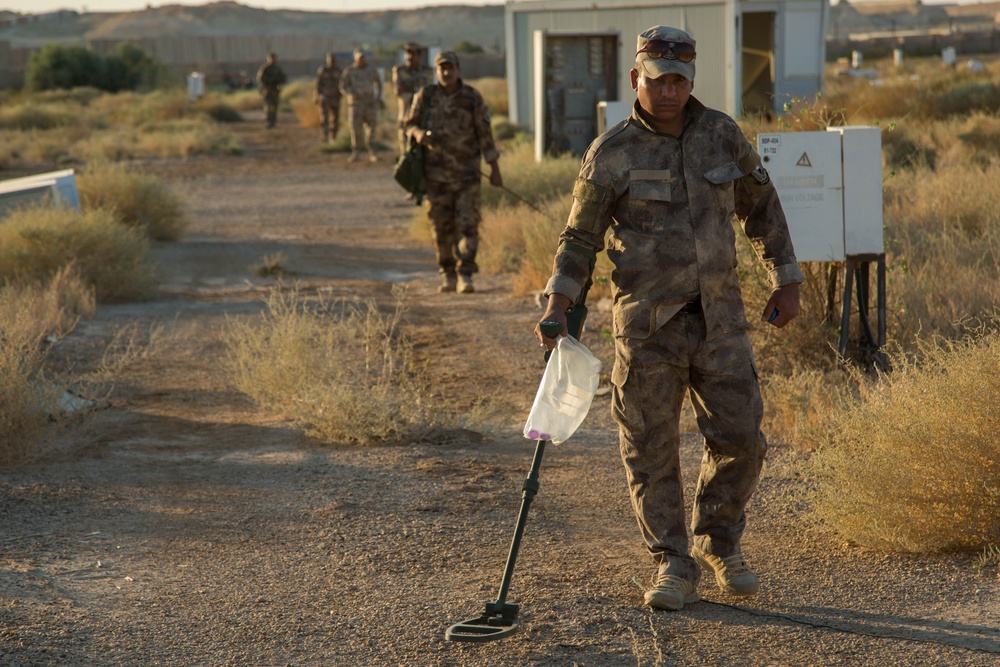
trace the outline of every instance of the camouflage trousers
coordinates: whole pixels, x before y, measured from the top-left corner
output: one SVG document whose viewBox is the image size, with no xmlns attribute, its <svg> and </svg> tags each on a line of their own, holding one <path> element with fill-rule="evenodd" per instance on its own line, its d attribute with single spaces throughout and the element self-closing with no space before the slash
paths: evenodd
<svg viewBox="0 0 1000 667">
<path fill-rule="evenodd" d="M 264 103 L 264 110 L 268 127 L 274 127 L 276 123 L 278 108 L 280 100 L 280 91 L 275 88 L 268 88 L 261 91 Z"/>
<path fill-rule="evenodd" d="M 685 395 L 689 393 L 705 445 L 690 523 L 695 547 L 724 558 L 739 550 L 745 523 L 744 509 L 755 489 L 768 445 L 760 429 L 763 407 L 751 346 L 745 331 L 738 330 L 707 341 L 704 314 L 682 311 L 647 339 L 616 339 L 616 360 L 613 372 L 613 415 L 619 427 L 620 446 L 633 508 L 646 546 L 658 564 L 666 564 L 667 572 L 697 583 L 701 569 L 690 556 L 679 460 L 679 420 Z"/>
<path fill-rule="evenodd" d="M 319 99 L 320 110 L 322 118 L 322 129 L 325 138 L 331 139 L 335 139 L 339 131 L 340 101 L 340 97 L 335 98 L 324 96 Z"/>
<path fill-rule="evenodd" d="M 374 153 L 373 141 L 375 132 L 378 108 L 378 103 L 374 101 L 366 102 L 359 101 L 349 104 L 349 119 L 351 127 L 351 146 L 353 152 L 358 152 L 364 149 Z"/>
<path fill-rule="evenodd" d="M 428 216 L 431 222 L 438 266 L 441 274 L 459 273 L 469 275 L 479 271 L 475 261 L 478 247 L 481 201 L 481 184 L 477 181 L 470 183 L 462 183 L 427 181 Z"/>
<path fill-rule="evenodd" d="M 403 155 L 407 149 L 407 139 L 404 125 L 404 121 L 407 115 L 413 98 L 413 94 L 401 94 L 397 100 L 398 112 L 397 118 L 398 122 L 398 133 L 399 155 Z"/>
</svg>

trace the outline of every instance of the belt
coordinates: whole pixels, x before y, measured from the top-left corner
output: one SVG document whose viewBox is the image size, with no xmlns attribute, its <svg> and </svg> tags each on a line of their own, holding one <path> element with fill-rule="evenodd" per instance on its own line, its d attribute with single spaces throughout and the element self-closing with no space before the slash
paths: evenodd
<svg viewBox="0 0 1000 667">
<path fill-rule="evenodd" d="M 689 314 L 698 314 L 702 312 L 702 306 L 700 296 L 694 299 L 693 301 L 689 302 L 682 307 L 679 312 Z"/>
</svg>

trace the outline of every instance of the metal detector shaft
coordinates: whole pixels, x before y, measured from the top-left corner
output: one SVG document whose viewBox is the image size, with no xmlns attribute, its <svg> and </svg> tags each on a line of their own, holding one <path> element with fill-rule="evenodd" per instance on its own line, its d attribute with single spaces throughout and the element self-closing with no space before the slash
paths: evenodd
<svg viewBox="0 0 1000 667">
<path fill-rule="evenodd" d="M 523 197 L 506 186 L 501 185 L 500 188 L 518 200 L 531 208 L 544 216 L 546 214 L 534 204 Z M 488 179 L 490 177 L 480 169 L 480 175 Z"/>
<path fill-rule="evenodd" d="M 537 440 L 532 463 L 529 473 L 523 485 L 522 501 L 503 576 L 496 604 L 500 607 L 504 606 L 512 577 L 530 505 L 539 488 L 538 476 L 541 460 L 543 456 L 546 440 Z"/>
</svg>

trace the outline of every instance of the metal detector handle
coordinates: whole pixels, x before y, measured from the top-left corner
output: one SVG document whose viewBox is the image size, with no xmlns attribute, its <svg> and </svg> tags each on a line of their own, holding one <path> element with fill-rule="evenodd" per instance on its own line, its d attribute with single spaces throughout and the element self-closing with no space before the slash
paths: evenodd
<svg viewBox="0 0 1000 667">
<path fill-rule="evenodd" d="M 547 337 L 555 339 L 560 335 L 563 327 L 561 323 L 556 321 L 544 321 L 539 323 L 539 329 L 541 333 Z M 552 350 L 545 349 L 544 359 L 547 363 L 552 353 Z"/>
</svg>

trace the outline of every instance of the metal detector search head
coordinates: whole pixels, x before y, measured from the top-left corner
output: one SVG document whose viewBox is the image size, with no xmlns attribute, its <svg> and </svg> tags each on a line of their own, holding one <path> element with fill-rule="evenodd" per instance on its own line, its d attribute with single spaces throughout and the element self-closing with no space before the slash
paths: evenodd
<svg viewBox="0 0 1000 667">
<path fill-rule="evenodd" d="M 537 442 L 530 470 L 522 486 L 522 500 L 514 533 L 510 547 L 497 600 L 485 605 L 485 612 L 482 616 L 452 625 L 446 630 L 445 637 L 447 641 L 479 642 L 487 642 L 505 638 L 517 632 L 519 625 L 517 618 L 518 605 L 505 602 L 507 597 L 530 505 L 539 488 L 539 470 L 547 440 L 540 438 Z M 539 325 L 543 333 L 549 337 L 558 336 L 562 328 L 559 322 L 544 322 Z"/>
<path fill-rule="evenodd" d="M 480 617 L 452 625 L 447 630 L 445 636 L 447 641 L 486 642 L 504 638 L 518 631 L 519 625 L 517 618 L 518 605 L 505 603 L 487 603 L 485 613 Z"/>
</svg>

